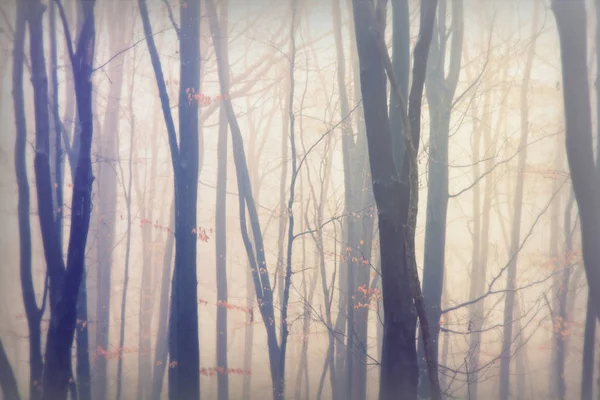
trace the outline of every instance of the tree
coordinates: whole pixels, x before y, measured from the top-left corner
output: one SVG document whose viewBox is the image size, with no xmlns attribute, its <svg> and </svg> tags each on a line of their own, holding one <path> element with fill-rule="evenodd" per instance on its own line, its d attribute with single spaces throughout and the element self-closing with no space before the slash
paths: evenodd
<svg viewBox="0 0 600 400">
<path fill-rule="evenodd" d="M 428 63 L 428 72 L 426 83 L 430 122 L 430 133 L 428 165 L 428 183 L 423 276 L 423 294 L 427 307 L 428 321 L 430 321 L 431 341 L 434 362 L 438 363 L 438 341 L 440 328 L 441 308 L 445 262 L 446 221 L 449 196 L 448 189 L 448 154 L 451 114 L 454 103 L 454 97 L 460 73 L 464 30 L 463 5 L 462 0 L 452 0 L 452 27 L 448 73 L 446 75 L 446 44 L 450 34 L 446 27 L 446 17 L 447 1 L 441 0 L 439 4 L 437 20 L 434 30 Z M 424 360 L 424 349 L 423 342 L 419 342 L 418 355 L 421 363 L 420 396 L 426 398 L 430 396 L 429 380 L 427 378 L 427 366 Z"/>
<path fill-rule="evenodd" d="M 600 197 L 598 190 L 598 174 L 593 152 L 590 95 L 588 81 L 587 56 L 587 26 L 585 2 L 581 0 L 552 0 L 552 7 L 557 25 L 561 51 L 562 83 L 565 117 L 566 139 L 566 151 L 573 189 L 579 212 L 583 259 L 589 290 L 594 308 L 600 310 L 600 256 L 598 252 L 600 245 L 600 211 L 598 204 Z"/>
<path fill-rule="evenodd" d="M 30 194 L 26 163 L 26 152 L 27 134 L 23 84 L 24 54 L 27 9 L 26 4 L 20 0 L 17 4 L 17 17 L 14 42 L 13 57 L 13 100 L 17 138 L 15 142 L 15 169 L 17 178 L 18 196 L 19 239 L 20 255 L 20 272 L 21 286 L 29 333 L 29 360 L 30 366 L 29 389 L 29 397 L 33 400 L 39 400 L 41 396 L 41 386 L 43 370 L 40 323 L 45 307 L 46 291 L 45 291 L 41 309 L 37 304 L 32 274 L 31 236 L 30 217 Z"/>
<path fill-rule="evenodd" d="M 228 121 L 226 108 L 221 104 L 219 112 L 218 163 L 216 197 L 215 235 L 216 261 L 217 300 L 223 304 L 227 303 L 227 257 L 226 208 L 227 170 L 227 149 Z M 216 330 L 217 366 L 227 371 L 228 367 L 227 354 L 227 307 L 217 307 L 217 313 Z M 219 20 L 220 24 L 220 53 L 224 63 L 229 66 L 228 49 L 228 0 L 223 0 L 220 6 L 220 16 L 214 15 L 209 16 Z M 218 374 L 218 400 L 229 400 L 228 374 Z M 229 87 L 228 74 L 221 79 L 226 79 Z"/>
<path fill-rule="evenodd" d="M 429 359 L 428 327 L 424 313 L 414 254 L 414 235 L 417 207 L 417 174 L 416 151 L 420 138 L 421 102 L 430 43 L 432 38 L 437 1 L 424 1 L 421 6 L 421 19 L 419 39 L 415 47 L 413 67 L 413 80 L 408 102 L 408 116 L 403 115 L 403 128 L 407 141 L 407 157 L 403 157 L 401 169 L 396 167 L 392 150 L 391 133 L 387 111 L 385 69 L 399 98 L 400 93 L 383 40 L 384 19 L 380 7 L 375 10 L 370 2 L 363 0 L 354 0 L 353 5 L 360 71 L 361 86 L 374 195 L 378 210 L 384 313 L 384 333 L 380 375 L 380 400 L 397 398 L 416 399 L 418 382 L 418 365 L 415 345 L 416 323 L 415 304 L 420 317 L 426 355 Z M 436 365 L 428 359 L 430 378 L 437 382 Z M 439 398 L 439 384 L 432 387 L 434 399 Z"/>
<path fill-rule="evenodd" d="M 521 132 L 519 144 L 519 150 L 517 170 L 517 179 L 512 206 L 513 214 L 512 228 L 510 246 L 510 259 L 507 272 L 507 290 L 505 301 L 503 328 L 502 353 L 500 359 L 500 400 L 508 400 L 510 391 L 510 375 L 511 345 L 513 341 L 513 318 L 515 307 L 515 295 L 517 272 L 517 262 L 520 249 L 520 240 L 521 220 L 525 178 L 525 172 L 527 157 L 527 142 L 530 129 L 528 109 L 528 94 L 530 79 L 535 53 L 535 47 L 537 36 L 539 9 L 539 4 L 537 0 L 534 5 L 531 35 L 531 43 L 528 54 L 520 94 L 520 126 Z M 523 395 L 519 392 L 518 396 Z"/>
<path fill-rule="evenodd" d="M 184 2 L 180 7 L 181 32 L 180 36 L 179 137 L 178 141 L 160 59 L 153 39 L 146 0 L 139 0 L 140 13 L 156 79 L 168 136 L 174 175 L 175 199 L 175 262 L 171 293 L 171 309 L 169 319 L 169 399 L 198 399 L 200 395 L 199 337 L 198 326 L 196 254 L 198 236 L 196 223 L 197 217 L 197 195 L 199 162 L 198 117 L 198 99 L 200 68 L 200 0 Z"/>
<path fill-rule="evenodd" d="M 103 161 L 98 164 L 97 175 L 97 208 L 101 221 L 98 225 L 96 249 L 97 253 L 96 282 L 97 290 L 96 311 L 96 346 L 107 351 L 109 344 L 109 329 L 111 321 L 110 311 L 111 307 L 111 282 L 113 262 L 113 247 L 115 239 L 115 227 L 117 220 L 117 162 L 119 157 L 117 152 L 121 110 L 121 96 L 124 80 L 125 63 L 122 57 L 110 63 L 106 69 L 106 73 L 110 83 L 108 91 L 108 102 L 101 131 L 98 133 L 97 150 Z M 115 54 L 124 48 L 130 36 L 128 26 L 132 27 L 132 22 L 127 20 L 127 11 L 119 1 L 109 1 L 105 9 L 105 16 L 108 23 L 108 45 L 110 54 Z M 99 400 L 107 399 L 108 381 L 108 360 L 104 357 L 98 357 L 95 364 L 94 389 L 94 396 Z"/>
<path fill-rule="evenodd" d="M 91 192 L 93 179 L 91 167 L 91 145 L 93 132 L 91 76 L 95 34 L 94 1 L 83 1 L 81 6 L 85 18 L 75 52 L 72 47 L 70 32 L 61 8 L 61 14 L 74 78 L 76 99 L 81 129 L 81 138 L 77 160 L 72 201 L 72 213 L 66 267 L 63 260 L 55 223 L 52 202 L 52 184 L 50 174 L 49 138 L 48 91 L 43 39 L 42 17 L 45 7 L 37 0 L 31 0 L 27 3 L 30 38 L 30 51 L 34 99 L 36 134 L 36 151 L 34 163 L 41 231 L 50 284 L 50 325 L 46 344 L 45 365 L 43 377 L 42 399 L 66 399 L 69 382 L 71 378 L 71 349 L 76 325 L 78 296 L 84 269 L 85 250 L 90 221 L 91 207 Z"/>
<path fill-rule="evenodd" d="M 20 398 L 19 394 L 16 380 L 11 366 L 9 362 L 2 343 L 0 340 L 0 387 L 2 388 L 2 392 L 5 400 L 19 400 Z"/>
</svg>

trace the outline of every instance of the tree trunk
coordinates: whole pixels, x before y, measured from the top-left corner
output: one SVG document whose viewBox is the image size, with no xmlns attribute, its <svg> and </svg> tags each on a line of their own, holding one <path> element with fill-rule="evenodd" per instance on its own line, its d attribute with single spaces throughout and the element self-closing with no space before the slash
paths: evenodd
<svg viewBox="0 0 600 400">
<path fill-rule="evenodd" d="M 422 6 L 420 34 L 414 53 L 413 82 L 409 99 L 409 116 L 404 118 L 404 127 L 410 129 L 406 136 L 412 147 L 403 161 L 403 167 L 400 172 L 396 169 L 392 147 L 391 131 L 387 112 L 385 67 L 382 17 L 376 14 L 372 4 L 365 0 L 353 0 L 354 18 L 360 67 L 360 78 L 374 196 L 378 208 L 384 313 L 384 329 L 379 398 L 383 400 L 400 398 L 405 399 L 417 399 L 418 365 L 415 345 L 416 335 L 416 318 L 413 298 L 422 302 L 415 287 L 419 283 L 415 268 L 414 251 L 414 226 L 416 214 L 416 150 L 420 137 L 421 100 L 425 76 L 429 47 L 431 41 L 437 1 L 430 1 Z"/>
<path fill-rule="evenodd" d="M 200 0 L 192 0 L 181 4 L 180 9 L 181 32 L 180 45 L 179 132 L 179 164 L 175 172 L 175 214 L 175 262 L 171 293 L 171 308 L 169 324 L 169 399 L 174 400 L 200 399 L 199 335 L 198 326 L 196 253 L 197 243 L 197 193 L 199 164 L 198 117 L 198 104 L 194 98 L 194 93 L 199 91 L 200 63 Z"/>
<path fill-rule="evenodd" d="M 170 230 L 167 234 L 163 259 L 159 308 L 158 323 L 158 329 L 155 348 L 155 354 L 152 387 L 152 400 L 159 400 L 161 395 L 165 369 L 166 369 L 168 350 L 167 346 L 168 342 L 167 334 L 168 326 L 169 302 L 169 291 L 171 280 L 171 267 L 173 260 L 173 251 L 175 239 L 173 232 L 174 226 L 175 204 L 173 199 L 170 208 L 170 217 L 169 228 Z"/>
<path fill-rule="evenodd" d="M 445 252 L 446 220 L 449 195 L 448 190 L 448 147 L 452 106 L 460 72 L 464 28 L 462 0 L 452 0 L 452 37 L 449 62 L 450 68 L 447 78 L 445 73 L 446 57 L 446 43 L 448 35 L 446 24 L 446 0 L 440 0 L 437 25 L 434 29 L 433 41 L 431 45 L 428 65 L 429 71 L 426 83 L 430 117 L 430 134 L 428 184 L 423 275 L 423 294 L 430 323 L 431 341 L 434 362 L 438 363 L 438 346 L 441 312 L 441 302 L 445 264 Z M 424 354 L 424 346 L 421 340 L 418 346 L 418 355 L 420 363 L 420 384 L 419 393 L 421 397 L 427 398 L 431 396 L 431 391 Z"/>
<path fill-rule="evenodd" d="M 15 151 L 15 167 L 18 190 L 18 210 L 21 288 L 29 333 L 29 361 L 30 365 L 29 386 L 29 398 L 33 400 L 39 400 L 41 396 L 41 386 L 43 370 L 43 361 L 41 349 L 41 333 L 40 326 L 43 310 L 38 308 L 32 274 L 31 234 L 30 219 L 30 194 L 26 161 L 27 131 L 24 99 L 23 80 L 24 51 L 26 27 L 26 2 L 19 1 L 17 5 L 17 18 L 15 27 L 13 57 L 13 88 L 12 88 L 16 130 Z M 4 395 L 7 399 L 18 398 L 18 393 L 14 392 L 8 387 Z M 45 280 L 44 300 L 46 297 L 46 288 L 49 283 Z"/>
<path fill-rule="evenodd" d="M 593 155 L 590 96 L 587 65 L 587 27 L 585 2 L 581 0 L 573 1 L 553 0 L 552 5 L 558 29 L 561 52 L 563 91 L 566 128 L 566 149 L 572 184 L 579 211 L 583 259 L 586 275 L 594 309 L 600 309 L 600 258 L 597 251 L 600 246 L 600 216 L 598 206 L 600 195 L 598 191 L 598 174 Z"/>
<path fill-rule="evenodd" d="M 109 345 L 111 284 L 113 257 L 113 246 L 115 233 L 117 197 L 117 165 L 118 159 L 117 146 L 121 107 L 121 97 L 125 64 L 122 58 L 113 61 L 108 66 L 107 73 L 110 84 L 108 92 L 109 100 L 104 118 L 103 129 L 99 132 L 98 145 L 98 151 L 103 160 L 98 166 L 98 179 L 97 183 L 98 191 L 98 207 L 100 222 L 97 227 L 97 272 L 96 283 L 97 287 L 96 318 L 96 346 L 101 352 L 108 350 Z M 118 1 L 113 0 L 106 6 L 106 16 L 109 24 L 108 33 L 108 44 L 110 54 L 115 54 L 126 46 L 126 13 Z M 110 386 L 108 382 L 108 361 L 106 357 L 97 357 L 94 369 L 94 397 L 98 400 L 105 400 Z"/>
<path fill-rule="evenodd" d="M 0 341 L 0 386 L 2 389 L 3 396 L 5 400 L 19 400 L 20 398 L 18 390 L 17 382 L 11 366 L 8 359 L 1 340 Z"/>
<path fill-rule="evenodd" d="M 144 172 L 144 179 L 139 179 L 139 175 L 133 178 L 136 182 L 136 193 L 141 205 L 140 215 L 142 220 L 142 273 L 140 297 L 139 321 L 138 384 L 136 398 L 139 400 L 149 398 L 152 381 L 152 361 L 151 338 L 154 304 L 154 290 L 155 286 L 154 267 L 154 237 L 153 233 L 154 223 L 154 210 L 157 205 L 155 201 L 156 191 L 156 174 L 159 155 L 158 154 L 158 122 L 146 143 L 151 143 L 151 161 L 149 179 Z M 131 136 L 134 136 L 135 124 L 135 115 L 133 111 L 133 95 L 135 74 L 132 74 L 131 91 L 129 103 L 131 124 Z M 140 188 L 139 181 L 144 181 L 144 189 Z M 134 148 L 133 142 L 130 148 Z"/>
<path fill-rule="evenodd" d="M 76 327 L 77 305 L 84 269 L 85 251 L 90 222 L 91 206 L 91 193 L 93 179 L 91 165 L 91 148 L 93 129 L 91 68 L 94 51 L 95 32 L 94 1 L 82 2 L 82 11 L 85 19 L 77 44 L 76 52 L 72 52 L 69 32 L 65 28 L 73 72 L 81 133 L 73 190 L 71 222 L 66 270 L 61 256 L 52 213 L 51 204 L 44 204 L 44 199 L 50 199 L 51 184 L 49 175 L 48 138 L 48 92 L 44 61 L 42 19 L 43 7 L 38 1 L 32 1 L 29 20 L 31 53 L 36 115 L 36 153 L 35 166 L 38 190 L 38 204 L 40 208 L 40 220 L 42 227 L 42 236 L 49 272 L 51 289 L 50 296 L 51 316 L 45 355 L 46 365 L 43 378 L 42 399 L 66 399 L 69 382 L 72 381 L 71 348 Z M 61 10 L 61 17 L 64 22 L 64 10 Z"/>
<path fill-rule="evenodd" d="M 526 62 L 523 80 L 521 84 L 520 103 L 521 107 L 520 114 L 520 126 L 521 130 L 517 170 L 517 179 L 512 208 L 513 212 L 510 252 L 510 258 L 507 271 L 507 292 L 505 298 L 503 329 L 502 351 L 500 357 L 500 391 L 499 396 L 500 400 L 508 400 L 510 392 L 510 371 L 511 351 L 513 339 L 513 324 L 515 303 L 518 254 L 521 246 L 520 239 L 521 220 L 524 191 L 524 185 L 527 156 L 527 142 L 529 131 L 528 97 L 529 84 L 535 52 L 535 48 L 538 31 L 539 1 L 535 1 L 531 34 L 531 42 Z"/>
<path fill-rule="evenodd" d="M 227 181 L 227 147 L 228 127 L 227 112 L 226 108 L 221 106 L 219 112 L 219 131 L 217 155 L 218 159 L 216 199 L 215 233 L 217 300 L 223 307 L 217 307 L 216 336 L 217 367 L 228 371 L 227 348 L 227 310 L 225 306 L 228 300 L 227 285 L 227 265 L 226 261 L 227 251 L 226 197 Z M 220 23 L 220 35 L 224 39 L 220 41 L 222 55 L 224 64 L 229 65 L 228 54 L 228 0 L 223 0 L 220 5 L 220 15 L 211 16 L 211 18 L 218 18 Z M 228 373 L 218 373 L 218 400 L 228 400 L 229 396 Z M 229 79 L 228 73 L 224 78 Z"/>
<path fill-rule="evenodd" d="M 232 137 L 233 154 L 236 170 L 239 197 L 240 225 L 242 237 L 251 267 L 257 300 L 261 304 L 259 308 L 267 334 L 267 339 L 270 368 L 274 399 L 279 397 L 282 392 L 279 366 L 280 358 L 280 349 L 276 333 L 272 287 L 270 283 L 266 261 L 262 234 L 251 186 L 241 132 L 230 101 L 226 100 L 223 104 L 227 110 L 230 129 Z M 224 78 L 228 71 L 228 66 L 224 64 L 220 54 L 219 35 L 220 30 L 218 21 L 211 19 L 211 30 L 216 54 L 221 92 L 228 93 L 230 89 L 227 85 L 228 80 Z M 250 240 L 246 218 L 246 207 L 248 211 L 254 242 L 254 247 Z M 212 0 L 206 0 L 209 14 L 216 14 L 216 9 Z"/>
<path fill-rule="evenodd" d="M 171 294 L 171 307 L 169 319 L 169 399 L 198 399 L 200 395 L 199 337 L 198 326 L 196 252 L 198 236 L 196 223 L 197 219 L 197 192 L 199 165 L 198 110 L 200 66 L 200 0 L 182 3 L 180 7 L 181 33 L 180 48 L 179 127 L 179 144 L 170 108 L 170 104 L 160 60 L 152 34 L 147 5 L 145 0 L 139 0 L 139 6 L 150 55 L 156 79 L 168 136 L 175 181 L 175 265 L 173 274 Z"/>
<path fill-rule="evenodd" d="M 596 321 L 596 316 L 593 310 L 593 306 L 591 297 L 588 293 L 586 313 L 582 366 L 581 391 L 581 400 L 589 400 L 593 399 L 594 360 L 595 356 L 594 345 L 595 341 Z"/>
</svg>

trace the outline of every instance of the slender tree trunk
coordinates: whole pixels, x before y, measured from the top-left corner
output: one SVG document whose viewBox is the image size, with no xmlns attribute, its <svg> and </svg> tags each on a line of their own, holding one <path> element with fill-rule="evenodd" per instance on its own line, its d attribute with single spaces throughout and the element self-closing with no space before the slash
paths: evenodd
<svg viewBox="0 0 600 400">
<path fill-rule="evenodd" d="M 153 232 L 156 189 L 156 175 L 158 160 L 158 124 L 156 124 L 151 137 L 146 141 L 151 143 L 151 160 L 149 180 L 144 173 L 143 182 L 150 184 L 143 189 L 139 187 L 139 177 L 132 178 L 137 181 L 136 192 L 141 203 L 142 233 L 142 275 L 140 297 L 139 320 L 138 385 L 136 398 L 139 400 L 148 398 L 150 394 L 152 375 L 152 363 L 151 338 L 154 304 L 154 283 L 155 279 L 153 263 L 154 245 Z M 129 105 L 131 112 L 131 136 L 133 136 L 136 122 L 133 109 L 134 74 L 132 74 L 131 91 Z"/>
<path fill-rule="evenodd" d="M 228 127 L 227 112 L 226 108 L 221 106 L 219 112 L 219 131 L 217 155 L 218 160 L 216 199 L 215 235 L 216 261 L 217 302 L 223 307 L 217 307 L 216 336 L 217 367 L 228 371 L 227 348 L 227 308 L 223 306 L 228 302 L 227 283 L 227 264 L 226 260 L 227 250 L 226 200 L 227 178 L 227 147 Z M 221 41 L 221 55 L 225 64 L 229 65 L 228 54 L 228 0 L 223 0 L 220 6 L 220 15 L 211 16 L 211 18 L 219 18 Z M 218 373 L 218 400 L 228 400 L 229 396 L 228 373 Z M 229 79 L 228 74 L 224 78 Z"/>
<path fill-rule="evenodd" d="M 520 96 L 521 108 L 521 127 L 517 172 L 518 173 L 512 208 L 513 213 L 510 253 L 510 258 L 507 271 L 507 292 L 505 298 L 502 350 L 500 357 L 500 400 L 508 400 L 510 392 L 510 371 L 511 351 L 513 339 L 513 324 L 515 303 L 518 253 L 520 249 L 520 236 L 522 207 L 524 192 L 524 185 L 527 156 L 527 140 L 529 132 L 528 95 L 530 77 L 534 58 L 537 35 L 539 10 L 539 1 L 535 1 L 531 34 L 531 43 L 525 67 Z"/>
<path fill-rule="evenodd" d="M 126 307 L 129 278 L 129 270 L 131 250 L 131 232 L 132 222 L 131 201 L 133 177 L 133 160 L 135 127 L 135 118 L 132 118 L 129 139 L 128 182 L 126 190 L 124 187 L 124 195 L 126 203 L 127 225 L 127 229 L 125 249 L 125 258 L 123 288 L 121 302 L 119 345 L 119 352 L 122 352 L 125 346 Z M 117 369 L 117 379 L 116 400 L 120 400 L 122 395 L 123 375 L 123 359 L 122 354 L 119 354 Z M 134 81 L 132 77 L 130 101 L 130 110 L 132 107 L 132 101 L 134 86 Z M 119 168 L 121 172 L 121 181 L 125 183 L 125 178 L 123 173 L 121 164 L 119 162 Z M 117 141 L 115 151 L 118 156 L 119 153 L 119 147 Z M 138 352 L 142 352 L 141 341 L 138 347 Z M 157 156 L 155 153 L 153 163 Z"/>
<path fill-rule="evenodd" d="M 167 346 L 168 342 L 167 334 L 168 328 L 169 300 L 169 291 L 171 280 L 171 274 L 173 258 L 173 253 L 175 238 L 173 232 L 175 221 L 175 203 L 173 199 L 170 208 L 170 220 L 165 247 L 163 258 L 159 308 L 158 323 L 158 329 L 155 348 L 154 368 L 152 386 L 152 400 L 159 400 L 161 394 L 165 371 L 167 362 L 168 350 Z"/>
<path fill-rule="evenodd" d="M 14 37 L 12 90 L 16 129 L 15 152 L 15 167 L 18 190 L 18 210 L 21 288 L 29 332 L 29 398 L 33 400 L 39 400 L 41 396 L 41 386 L 43 370 L 43 361 L 41 349 L 41 337 L 40 322 L 44 311 L 38 308 L 32 274 L 31 234 L 30 217 L 30 194 L 26 161 L 27 133 L 23 85 L 24 53 L 26 26 L 26 3 L 22 1 L 17 1 L 17 17 Z M 5 390 L 5 399 L 18 398 L 18 393 L 10 388 L 11 384 L 10 370 L 6 369 L 7 386 Z M 46 297 L 46 288 L 49 283 L 45 280 L 44 300 Z"/>
<path fill-rule="evenodd" d="M 117 146 L 121 108 L 121 96 L 124 79 L 124 60 L 120 57 L 109 64 L 106 72 L 109 78 L 108 101 L 102 129 L 99 133 L 98 144 L 98 151 L 103 160 L 98 165 L 98 186 L 97 205 L 100 221 L 97 226 L 97 255 L 96 280 L 97 290 L 96 313 L 96 345 L 99 352 L 107 351 L 109 346 L 111 283 L 113 259 L 113 248 L 117 210 L 117 165 L 118 161 Z M 126 46 L 126 13 L 120 2 L 113 0 L 106 5 L 106 17 L 109 23 L 108 36 L 109 54 L 115 54 Z M 94 369 L 94 397 L 98 400 L 106 400 L 108 391 L 110 387 L 108 379 L 108 361 L 106 357 L 97 357 Z"/>
<path fill-rule="evenodd" d="M 449 197 L 448 188 L 448 147 L 452 106 L 460 72 L 464 28 L 462 0 L 452 0 L 452 35 L 450 61 L 450 69 L 447 76 L 445 71 L 446 59 L 446 42 L 448 34 L 446 26 L 446 0 L 440 0 L 437 24 L 435 28 L 428 61 L 427 93 L 430 115 L 430 135 L 428 183 L 423 278 L 423 293 L 426 304 L 431 334 L 431 344 L 433 351 L 433 362 L 438 363 L 438 343 L 440 327 L 442 293 L 445 264 L 445 246 L 447 210 Z M 422 340 L 418 346 L 418 356 L 421 363 L 420 370 L 420 397 L 431 397 L 431 391 L 424 354 L 425 349 Z"/>
<path fill-rule="evenodd" d="M 227 110 L 232 139 L 233 153 L 236 170 L 239 198 L 240 226 L 244 244 L 251 266 L 253 281 L 258 302 L 261 304 L 260 311 L 267 334 L 267 340 L 270 369 L 274 398 L 278 398 L 283 391 L 281 373 L 279 366 L 282 359 L 281 352 L 277 338 L 275 323 L 275 314 L 273 300 L 273 292 L 268 273 L 262 234 L 252 190 L 241 133 L 231 102 L 227 100 L 222 103 Z M 224 64 L 220 52 L 219 21 L 212 17 L 210 26 L 216 54 L 221 93 L 229 93 L 228 80 L 224 78 L 228 71 L 228 66 Z M 212 0 L 206 0 L 208 14 L 216 14 L 216 8 Z M 250 240 L 246 218 L 246 209 L 247 209 L 253 236 L 254 247 Z"/>
</svg>

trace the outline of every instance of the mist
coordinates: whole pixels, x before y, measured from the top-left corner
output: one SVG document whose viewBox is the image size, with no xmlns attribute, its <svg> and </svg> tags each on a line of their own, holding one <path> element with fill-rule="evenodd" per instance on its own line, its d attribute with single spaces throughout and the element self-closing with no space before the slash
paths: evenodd
<svg viewBox="0 0 600 400">
<path fill-rule="evenodd" d="M 302 0 L 7 0 L 0 3 L 0 210 L 3 230 L 0 236 L 0 398 L 7 400 L 210 399 L 412 400 L 423 399 L 593 399 L 600 393 L 596 323 L 600 306 L 600 85 L 600 5 L 593 1 L 539 0 Z"/>
</svg>

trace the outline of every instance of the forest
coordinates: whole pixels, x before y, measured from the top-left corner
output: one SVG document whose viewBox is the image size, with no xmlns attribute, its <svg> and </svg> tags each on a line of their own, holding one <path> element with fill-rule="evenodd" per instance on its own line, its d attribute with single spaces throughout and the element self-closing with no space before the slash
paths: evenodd
<svg viewBox="0 0 600 400">
<path fill-rule="evenodd" d="M 600 399 L 600 161 L 600 0 L 1 0 L 0 11 L 0 400 L 263 400 L 475 400 Z"/>
</svg>

